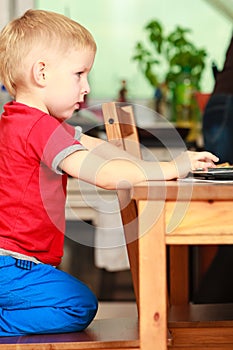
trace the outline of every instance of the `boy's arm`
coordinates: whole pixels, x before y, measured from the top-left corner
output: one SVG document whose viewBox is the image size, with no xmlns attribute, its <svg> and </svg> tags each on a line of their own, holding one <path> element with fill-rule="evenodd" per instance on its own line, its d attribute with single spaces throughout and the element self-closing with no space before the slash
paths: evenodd
<svg viewBox="0 0 233 350">
<path fill-rule="evenodd" d="M 139 161 L 139 159 L 131 155 L 131 154 L 111 143 L 99 138 L 93 137 L 83 134 L 82 134 L 80 142 L 85 148 L 104 159 L 108 160 L 119 157 L 123 157 L 127 159 L 132 160 Z"/>
<path fill-rule="evenodd" d="M 171 162 L 164 163 L 154 162 L 147 162 L 129 159 L 131 157 L 126 157 L 118 156 L 111 159 L 105 159 L 95 154 L 95 151 L 81 150 L 73 153 L 66 157 L 59 165 L 62 170 L 71 176 L 106 189 L 114 189 L 129 187 L 136 183 L 147 180 L 160 180 L 176 178 L 178 174 L 175 165 Z"/>
<path fill-rule="evenodd" d="M 215 156 L 208 152 L 184 152 L 174 160 L 169 162 L 151 162 L 145 161 L 135 158 L 126 152 L 109 143 L 102 140 L 93 138 L 83 135 L 81 139 L 82 143 L 88 150 L 77 151 L 65 158 L 59 165 L 62 170 L 72 176 L 79 179 L 107 189 L 115 189 L 124 187 L 128 187 L 136 183 L 147 180 L 168 180 L 176 178 L 180 176 L 185 176 L 192 168 L 204 168 L 214 166 L 213 161 L 219 160 Z"/>
</svg>

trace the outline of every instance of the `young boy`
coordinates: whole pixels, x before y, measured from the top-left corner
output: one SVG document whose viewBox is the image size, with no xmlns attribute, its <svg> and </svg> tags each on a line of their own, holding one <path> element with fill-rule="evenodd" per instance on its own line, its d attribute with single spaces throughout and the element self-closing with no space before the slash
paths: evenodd
<svg viewBox="0 0 233 350">
<path fill-rule="evenodd" d="M 198 153 L 186 152 L 174 161 L 163 163 L 140 161 L 102 140 L 89 137 L 65 123 L 90 91 L 87 78 L 94 61 L 96 50 L 96 44 L 90 33 L 79 24 L 59 14 L 38 10 L 29 10 L 21 18 L 14 20 L 3 29 L 0 35 L 0 79 L 14 100 L 6 104 L 0 122 L 0 190 L 1 194 L 0 211 L 0 267 L 1 271 L 0 288 L 0 336 L 12 336 L 37 333 L 60 333 L 84 330 L 95 316 L 97 308 L 97 299 L 88 288 L 78 280 L 55 268 L 61 262 L 65 225 L 64 212 L 67 174 L 85 181 L 107 189 L 114 189 L 125 184 L 132 184 L 145 180 L 171 179 L 186 175 L 190 169 L 212 167 L 218 158 L 207 152 Z"/>
</svg>

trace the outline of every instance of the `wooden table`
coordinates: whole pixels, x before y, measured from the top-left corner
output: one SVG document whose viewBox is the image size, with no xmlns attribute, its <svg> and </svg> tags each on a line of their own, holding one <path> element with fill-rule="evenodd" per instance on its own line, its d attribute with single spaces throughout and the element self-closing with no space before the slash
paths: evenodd
<svg viewBox="0 0 233 350">
<path fill-rule="evenodd" d="M 167 304 L 166 245 L 171 244 L 233 244 L 233 184 L 191 183 L 177 181 L 161 182 L 153 181 L 148 183 L 140 183 L 131 190 L 131 199 L 136 201 L 138 213 L 139 255 L 139 282 L 140 296 L 139 300 L 140 316 L 140 350 L 158 350 L 167 349 Z"/>
</svg>

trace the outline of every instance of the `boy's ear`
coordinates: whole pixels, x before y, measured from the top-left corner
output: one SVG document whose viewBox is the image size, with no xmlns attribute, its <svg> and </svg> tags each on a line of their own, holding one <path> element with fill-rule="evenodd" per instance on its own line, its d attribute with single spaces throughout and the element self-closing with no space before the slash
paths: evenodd
<svg viewBox="0 0 233 350">
<path fill-rule="evenodd" d="M 43 61 L 38 61 L 34 63 L 32 73 L 33 71 L 33 76 L 34 80 L 38 85 L 42 87 L 46 85 L 45 65 L 45 63 Z"/>
</svg>

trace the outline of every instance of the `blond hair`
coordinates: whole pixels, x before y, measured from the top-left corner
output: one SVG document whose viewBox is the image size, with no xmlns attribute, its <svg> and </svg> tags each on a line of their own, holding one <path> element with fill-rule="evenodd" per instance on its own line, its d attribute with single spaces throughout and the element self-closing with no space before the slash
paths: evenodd
<svg viewBox="0 0 233 350">
<path fill-rule="evenodd" d="M 6 88 L 12 97 L 15 97 L 18 82 L 22 81 L 25 70 L 25 62 L 26 58 L 33 50 L 38 49 L 46 52 L 53 50 L 58 53 L 64 53 L 70 49 L 88 48 L 96 52 L 96 44 L 90 32 L 80 24 L 60 14 L 48 11 L 40 10 L 28 10 L 24 15 L 8 23 L 3 29 L 0 34 L 0 80 Z"/>
</svg>

